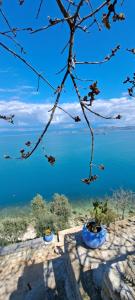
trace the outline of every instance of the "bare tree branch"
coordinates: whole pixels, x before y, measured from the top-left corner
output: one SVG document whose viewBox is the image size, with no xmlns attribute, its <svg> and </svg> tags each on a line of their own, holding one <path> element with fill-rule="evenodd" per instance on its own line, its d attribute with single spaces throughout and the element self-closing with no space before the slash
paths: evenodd
<svg viewBox="0 0 135 300">
<path fill-rule="evenodd" d="M 16 57 L 20 60 L 26 65 L 39 77 L 49 86 L 55 91 L 55 89 L 44 76 L 43 78 L 43 75 L 42 75 L 31 65 L 22 57 L 8 47 L 4 44 L 1 42 L 0 41 L 0 46 L 10 53 L 11 54 Z"/>
<path fill-rule="evenodd" d="M 79 116 L 75 116 L 75 117 L 71 115 L 71 114 L 61 107 L 59 106 L 56 107 L 61 110 L 74 120 L 76 122 L 80 122 L 81 120 Z M 52 109 L 51 108 L 51 110 L 52 110 Z"/>
<path fill-rule="evenodd" d="M 36 18 L 38 18 L 41 10 L 42 5 L 44 0 L 40 0 L 40 2 L 36 16 Z"/>
<path fill-rule="evenodd" d="M 15 39 L 8 34 L 3 32 L 0 32 L 0 34 L 4 36 L 12 41 L 13 41 L 14 44 L 20 49 L 21 53 L 26 54 L 26 52 L 21 44 L 17 41 L 15 40 L 17 39 Z"/>
<path fill-rule="evenodd" d="M 88 107 L 87 108 L 87 104 L 86 106 L 82 101 L 82 105 L 89 111 L 93 114 L 101 118 L 110 120 L 115 119 L 121 119 L 121 115 L 118 115 L 114 117 L 112 116 L 104 116 L 92 110 Z"/>
<path fill-rule="evenodd" d="M 83 24 L 81 23 L 92 17 L 97 13 L 105 6 L 111 1 L 109 0 L 107 0 L 104 2 L 96 9 L 91 13 L 82 18 L 81 19 L 78 23 L 77 26 L 81 24 Z"/>
<path fill-rule="evenodd" d="M 49 19 L 49 24 L 45 26 L 39 28 L 31 31 L 31 34 L 33 34 L 47 29 L 56 25 L 60 23 L 64 23 L 62 22 L 72 19 L 72 17 L 68 17 L 70 18 L 65 18 L 59 19 L 57 18 L 53 20 L 51 19 Z"/>
<path fill-rule="evenodd" d="M 72 22 L 72 19 L 71 19 L 69 14 L 67 10 L 65 8 L 61 0 L 56 0 L 58 5 L 60 9 L 62 14 L 63 14 L 64 18 L 66 18 L 68 23 L 71 29 Z"/>
<path fill-rule="evenodd" d="M 97 179 L 97 175 L 93 175 L 93 168 L 96 164 L 93 163 L 94 155 L 94 132 L 90 121 L 87 115 L 87 110 L 89 113 L 89 118 L 93 114 L 98 117 L 105 119 L 120 119 L 122 115 L 112 116 L 105 116 L 91 109 L 92 104 L 96 97 L 100 92 L 97 85 L 97 81 L 95 81 L 86 89 L 89 89 L 86 96 L 82 97 L 79 90 L 79 86 L 77 84 L 77 80 L 85 82 L 92 81 L 88 79 L 82 79 L 77 76 L 75 70 L 76 65 L 88 64 L 93 65 L 102 64 L 108 62 L 116 53 L 120 49 L 119 45 L 112 49 L 111 54 L 107 55 L 102 61 L 77 61 L 74 46 L 76 33 L 79 29 L 86 33 L 91 26 L 96 23 L 100 31 L 100 26 L 96 17 L 96 14 L 102 10 L 105 6 L 107 9 L 107 14 L 103 15 L 102 21 L 107 28 L 110 29 L 109 17 L 112 16 L 113 21 L 124 20 L 124 14 L 117 15 L 116 8 L 117 0 L 112 1 L 110 4 L 110 0 L 103 1 L 94 11 L 90 0 L 87 1 L 89 5 L 91 12 L 81 17 L 85 10 L 81 9 L 84 4 L 86 3 L 86 0 L 80 0 L 76 1 L 72 0 L 55 0 L 56 4 L 62 14 L 62 18 L 57 18 L 51 19 L 49 16 L 49 24 L 36 29 L 30 27 L 24 28 L 12 28 L 7 19 L 0 9 L 4 22 L 6 22 L 10 30 L 4 32 L 0 32 L 1 35 L 13 41 L 14 44 L 24 53 L 23 46 L 10 36 L 11 32 L 15 37 L 18 31 L 18 33 L 22 31 L 30 32 L 32 34 L 49 29 L 51 27 L 63 22 L 67 24 L 69 31 L 68 43 L 64 47 L 61 53 L 63 53 L 67 47 L 67 56 L 65 65 L 57 74 L 61 73 L 65 70 L 63 78 L 60 84 L 57 88 L 54 88 L 46 78 L 31 65 L 28 61 L 11 49 L 4 43 L 0 41 L 0 46 L 9 53 L 21 61 L 31 70 L 36 74 L 38 81 L 37 92 L 39 89 L 40 78 L 49 86 L 50 86 L 56 96 L 54 104 L 50 111 L 50 115 L 47 123 L 38 138 L 34 146 L 29 148 L 31 150 L 27 151 L 23 149 L 20 150 L 20 155 L 19 159 L 28 159 L 34 152 L 42 141 L 54 119 L 55 113 L 57 108 L 65 113 L 76 122 L 82 121 L 79 116 L 74 116 L 68 112 L 62 107 L 59 104 L 60 99 L 68 78 L 70 75 L 70 77 L 80 105 L 84 119 L 89 130 L 90 136 L 90 147 L 89 170 L 89 177 L 81 180 L 85 183 L 89 184 Z M 51 155 L 44 154 L 44 155 L 52 166 L 55 162 L 55 158 Z M 13 119 L 14 115 L 10 116 L 11 117 L 0 116 L 0 118 L 13 123 Z M 40 0 L 36 17 L 38 18 L 44 0 Z M 93 17 L 94 21 L 89 25 L 83 27 L 83 23 Z M 134 78 L 132 81 L 129 77 L 128 83 L 133 84 Z M 24 145 L 28 147 L 32 144 L 28 142 Z M 24 0 L 20 0 L 20 4 L 23 4 Z M 129 50 L 127 51 L 133 52 L 133 49 Z M 10 156 L 6 156 L 6 158 L 11 158 Z"/>
<path fill-rule="evenodd" d="M 38 139 L 35 145 L 31 151 L 26 153 L 24 151 L 22 158 L 26 159 L 30 157 L 36 149 L 41 142 L 49 127 L 53 119 L 55 111 L 57 107 L 61 94 L 62 91 L 66 80 L 68 75 L 68 71 L 66 71 L 66 72 L 61 83 L 58 94 L 57 95 L 54 105 L 51 112 L 50 117 L 44 129 Z"/>
<path fill-rule="evenodd" d="M 94 23 L 96 23 L 99 30 L 100 31 L 101 31 L 101 27 L 99 23 L 96 18 L 95 13 L 94 15 Z M 93 8 L 90 0 L 88 0 L 88 3 L 91 9 L 91 10 L 93 14 Z"/>
<path fill-rule="evenodd" d="M 76 61 L 75 60 L 75 64 L 89 64 L 93 65 L 102 64 L 108 62 L 114 55 L 115 57 L 116 52 L 120 49 L 120 45 L 118 45 L 113 49 L 112 50 L 111 54 L 107 55 L 104 60 L 100 61 L 91 62 L 87 61 L 82 62 Z"/>
<path fill-rule="evenodd" d="M 10 30 L 13 34 L 15 36 L 16 36 L 12 29 L 12 28 L 9 22 L 2 9 L 0 7 L 0 12 L 2 16 L 5 21 L 5 22 Z"/>
<path fill-rule="evenodd" d="M 7 116 L 3 115 L 0 115 L 0 119 L 2 119 L 12 124 L 14 124 L 14 120 L 12 119 L 14 119 L 14 115 Z"/>
<path fill-rule="evenodd" d="M 85 112 L 84 107 L 82 103 L 82 99 L 77 86 L 74 76 L 73 77 L 72 73 L 70 73 L 71 78 L 76 92 L 79 102 L 81 106 L 82 112 L 83 114 L 89 129 L 91 137 L 91 143 L 90 158 L 90 169 L 89 176 L 90 177 L 86 178 L 88 182 L 86 183 L 90 183 L 91 182 L 93 177 L 92 172 L 92 166 L 94 151 L 94 135 L 93 130 L 89 121 Z"/>
</svg>

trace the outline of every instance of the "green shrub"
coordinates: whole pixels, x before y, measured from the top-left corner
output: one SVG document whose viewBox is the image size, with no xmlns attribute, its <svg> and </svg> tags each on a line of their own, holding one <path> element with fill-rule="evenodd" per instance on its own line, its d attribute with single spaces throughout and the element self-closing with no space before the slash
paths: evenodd
<svg viewBox="0 0 135 300">
<path fill-rule="evenodd" d="M 56 218 L 53 214 L 46 212 L 48 213 L 42 214 L 37 218 L 36 217 L 35 223 L 35 227 L 38 238 L 39 237 L 44 235 L 44 232 L 46 228 L 50 228 L 52 231 L 56 232 L 57 228 L 56 223 L 57 225 L 57 221 Z"/>
<path fill-rule="evenodd" d="M 39 194 L 37 194 L 33 199 L 31 202 L 31 207 L 33 215 L 33 216 L 37 218 L 41 216 L 39 215 L 46 213 L 47 209 L 47 205 L 45 201 L 41 195 Z"/>
<path fill-rule="evenodd" d="M 54 193 L 53 200 L 50 204 L 50 210 L 52 213 L 60 218 L 61 218 L 61 222 L 63 219 L 63 222 L 68 222 L 69 218 L 71 215 L 71 206 L 67 197 L 64 195 L 56 193 L 55 195 Z"/>
<path fill-rule="evenodd" d="M 10 242 L 4 239 L 5 238 L 0 237 L 0 247 L 4 247 L 8 245 L 9 243 Z"/>
<path fill-rule="evenodd" d="M 2 220 L 0 227 L 0 235 L 1 243 L 10 243 L 16 242 L 20 239 L 22 234 L 24 234 L 27 228 L 27 220 L 25 218 L 21 218 L 17 217 L 19 218 L 6 218 Z"/>
<path fill-rule="evenodd" d="M 117 214 L 116 213 L 113 209 L 109 208 L 108 209 L 106 214 L 102 214 L 101 219 L 101 223 L 106 225 L 109 226 L 110 224 L 110 223 L 114 222 L 117 218 Z"/>
<path fill-rule="evenodd" d="M 93 202 L 93 211 L 91 211 L 91 216 L 95 219 L 96 223 L 96 224 L 100 225 L 101 224 L 109 226 L 110 224 L 110 223 L 114 222 L 117 217 L 117 215 L 116 211 L 114 211 L 110 206 L 110 202 L 109 204 L 108 199 L 104 199 L 103 201 L 97 200 Z"/>
</svg>

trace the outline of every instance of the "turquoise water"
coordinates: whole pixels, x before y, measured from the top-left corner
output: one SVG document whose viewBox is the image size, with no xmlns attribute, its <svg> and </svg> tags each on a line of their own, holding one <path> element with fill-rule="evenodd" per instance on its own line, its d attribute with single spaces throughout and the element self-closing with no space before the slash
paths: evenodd
<svg viewBox="0 0 135 300">
<path fill-rule="evenodd" d="M 0 206 L 25 205 L 38 193 L 42 194 L 47 199 L 51 199 L 52 195 L 56 192 L 65 194 L 73 201 L 97 196 L 101 196 L 112 193 L 112 191 L 121 187 L 134 190 L 135 192 L 135 130 L 127 130 L 119 131 L 109 131 L 105 134 L 99 134 L 95 135 L 95 163 L 103 163 L 105 166 L 105 171 L 100 171 L 95 168 L 95 173 L 99 175 L 99 180 L 88 186 L 81 182 L 81 178 L 88 177 L 89 148 L 89 136 L 87 132 L 77 131 L 79 132 L 50 132 L 47 136 L 44 142 L 48 154 L 54 155 L 56 158 L 56 162 L 55 166 L 51 166 L 44 157 L 41 146 L 29 160 L 4 160 L 2 155 L 7 154 L 17 156 L 20 149 L 24 148 L 24 143 L 28 140 L 35 141 L 35 134 L 31 132 L 27 133 L 1 133 L 0 144 L 0 181 L 1 185 L 0 192 Z"/>
</svg>

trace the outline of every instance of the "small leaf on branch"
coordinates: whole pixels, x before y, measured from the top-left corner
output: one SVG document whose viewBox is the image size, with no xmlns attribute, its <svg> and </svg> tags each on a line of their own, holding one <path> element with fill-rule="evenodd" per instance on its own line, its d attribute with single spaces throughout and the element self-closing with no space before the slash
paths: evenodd
<svg viewBox="0 0 135 300">
<path fill-rule="evenodd" d="M 50 17 L 49 19 L 49 23 L 52 25 L 54 25 L 58 23 L 59 21 L 58 17 L 57 19 L 56 17 L 53 21 Z"/>
<path fill-rule="evenodd" d="M 13 124 L 14 123 L 13 119 L 15 115 L 6 116 L 4 115 L 0 115 L 0 119 L 2 119 L 9 122 L 9 123 Z"/>
<path fill-rule="evenodd" d="M 95 82 L 91 85 L 90 84 L 90 88 L 93 92 L 93 93 L 97 94 L 96 95 L 100 93 L 99 89 L 97 87 L 97 81 Z"/>
<path fill-rule="evenodd" d="M 29 147 L 30 145 L 31 147 L 31 142 L 29 141 L 28 141 L 24 144 Z"/>
<path fill-rule="evenodd" d="M 83 183 L 88 184 L 88 185 L 96 180 L 97 180 L 98 176 L 97 175 L 93 175 L 89 178 L 85 178 L 81 180 Z"/>
<path fill-rule="evenodd" d="M 100 91 L 97 86 L 97 81 L 95 82 L 91 85 L 89 87 L 91 91 L 88 93 L 88 96 L 86 96 L 82 99 L 86 98 L 85 99 L 88 99 L 85 97 L 89 97 L 90 99 L 86 101 L 91 101 L 90 102 L 89 106 L 90 105 L 91 107 L 94 100 L 95 100 L 95 96 L 99 94 L 100 92 Z M 87 100 L 83 100 L 85 101 Z"/>
<path fill-rule="evenodd" d="M 122 83 L 124 84 L 130 81 L 130 77 L 126 77 L 128 78 Z"/>
<path fill-rule="evenodd" d="M 122 117 L 119 113 L 116 117 L 116 119 L 121 119 Z"/>
<path fill-rule="evenodd" d="M 24 153 L 25 151 L 26 150 L 22 149 L 21 148 L 20 153 Z"/>
<path fill-rule="evenodd" d="M 59 85 L 54 93 L 55 94 L 59 93 L 61 91 L 61 87 Z"/>
<path fill-rule="evenodd" d="M 123 13 L 117 14 L 115 13 L 113 17 L 113 22 L 120 21 L 126 20 L 125 19 L 125 15 Z"/>
<path fill-rule="evenodd" d="M 45 156 L 50 164 L 53 165 L 54 165 L 55 161 L 56 161 L 55 157 L 51 156 L 52 155 L 49 156 L 45 155 Z"/>
<path fill-rule="evenodd" d="M 111 27 L 109 20 L 109 18 L 107 14 L 103 14 L 102 22 L 107 29 L 110 29 Z"/>
<path fill-rule="evenodd" d="M 25 150 L 23 149 L 20 150 L 21 156 L 21 158 L 25 158 L 26 154 L 25 155 Z"/>
<path fill-rule="evenodd" d="M 88 100 L 87 96 L 84 96 L 83 101 L 88 101 Z"/>
<path fill-rule="evenodd" d="M 135 48 L 131 48 L 133 49 L 125 49 L 128 51 L 134 54 L 135 54 Z"/>
<path fill-rule="evenodd" d="M 23 4 L 25 0 L 19 0 L 19 4 L 22 5 Z"/>
<path fill-rule="evenodd" d="M 130 96 L 133 96 L 133 88 L 131 87 L 132 88 L 128 88 L 128 92 Z"/>
<path fill-rule="evenodd" d="M 74 117 L 75 122 L 80 122 L 81 120 L 79 116 L 75 116 L 77 117 Z"/>
<path fill-rule="evenodd" d="M 134 96 L 135 82 L 135 73 L 133 73 L 133 77 L 132 78 L 128 77 L 127 78 L 123 83 L 123 84 L 130 83 L 131 85 L 132 86 L 128 88 L 128 92 L 129 96 L 133 97 Z"/>
<path fill-rule="evenodd" d="M 108 5 L 108 9 L 110 13 L 113 12 L 114 12 L 114 6 L 115 5 L 112 4 Z"/>
</svg>

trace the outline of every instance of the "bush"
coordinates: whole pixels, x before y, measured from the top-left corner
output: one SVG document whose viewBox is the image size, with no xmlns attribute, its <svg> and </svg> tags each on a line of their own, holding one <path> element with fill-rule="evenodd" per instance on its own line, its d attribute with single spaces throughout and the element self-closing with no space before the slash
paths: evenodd
<svg viewBox="0 0 135 300">
<path fill-rule="evenodd" d="M 47 205 L 45 201 L 41 195 L 39 194 L 37 194 L 33 199 L 31 202 L 32 214 L 33 212 L 34 217 L 38 218 L 39 217 L 41 216 L 39 215 L 46 213 L 47 209 Z"/>
<path fill-rule="evenodd" d="M 101 223 L 106 225 L 109 226 L 110 224 L 111 223 L 115 221 L 117 217 L 117 215 L 115 211 L 113 209 L 109 208 L 108 209 L 106 214 L 102 214 L 101 219 Z"/>
<path fill-rule="evenodd" d="M 52 230 L 54 230 L 54 222 L 55 222 L 53 217 L 49 210 L 48 212 L 48 207 L 46 202 L 40 194 L 37 194 L 33 199 L 31 202 L 32 213 L 35 219 L 35 226 L 36 232 L 38 237 L 43 236 L 44 232 L 45 229 L 49 227 Z"/>
<path fill-rule="evenodd" d="M 61 222 L 63 219 L 63 222 L 68 222 L 69 218 L 71 215 L 71 206 L 67 197 L 64 195 L 56 193 L 55 195 L 54 193 L 53 200 L 50 204 L 50 211 L 55 215 L 61 218 Z"/>
<path fill-rule="evenodd" d="M 25 232 L 27 228 L 27 223 L 26 219 L 22 218 L 6 218 L 2 220 L 0 228 L 0 238 L 2 245 L 3 243 L 7 244 L 11 242 L 11 243 L 16 242 L 20 239 L 22 234 L 25 233 Z"/>
<path fill-rule="evenodd" d="M 122 189 L 120 189 L 113 193 L 111 200 L 113 204 L 113 206 L 115 205 L 117 212 L 118 217 L 120 215 L 123 220 L 125 217 L 130 211 L 131 210 L 135 211 L 135 196 L 133 192 L 129 190 L 125 190 L 121 188 Z"/>
<path fill-rule="evenodd" d="M 110 224 L 111 223 L 115 221 L 117 217 L 117 213 L 111 208 L 109 203 L 108 200 L 109 199 L 104 199 L 103 201 L 97 200 L 94 202 L 93 201 L 93 206 L 94 208 L 92 212 L 91 211 L 91 216 L 95 219 L 96 223 L 96 224 L 100 225 L 101 224 L 109 226 Z"/>
<path fill-rule="evenodd" d="M 45 235 L 44 234 L 45 229 L 49 228 L 53 231 L 55 232 L 57 229 L 57 224 L 56 226 L 57 222 L 56 217 L 52 214 L 47 212 L 46 214 L 41 214 L 35 221 L 35 226 L 36 232 L 38 237 Z"/>
</svg>

